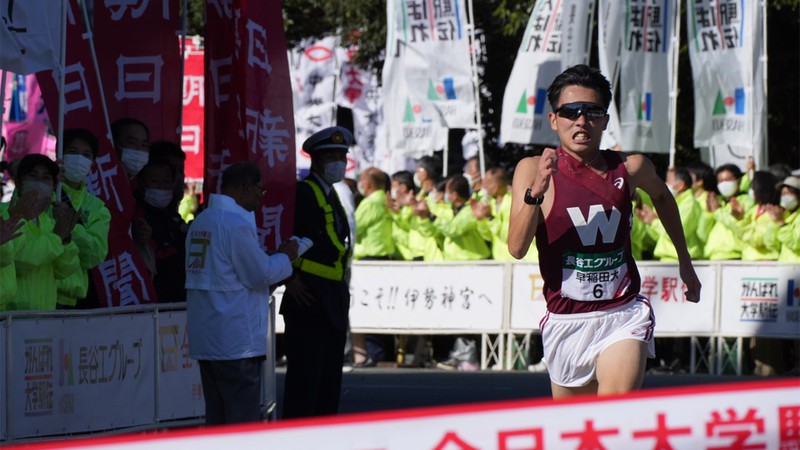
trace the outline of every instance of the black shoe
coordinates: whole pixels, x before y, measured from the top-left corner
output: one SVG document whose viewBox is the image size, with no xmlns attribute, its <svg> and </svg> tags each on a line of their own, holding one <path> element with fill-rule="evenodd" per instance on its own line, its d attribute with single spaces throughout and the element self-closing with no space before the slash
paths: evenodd
<svg viewBox="0 0 800 450">
<path fill-rule="evenodd" d="M 360 363 L 354 363 L 353 366 L 355 368 L 366 368 L 375 367 L 377 366 L 377 362 L 376 362 L 370 358 L 367 358 L 366 360 Z"/>
</svg>

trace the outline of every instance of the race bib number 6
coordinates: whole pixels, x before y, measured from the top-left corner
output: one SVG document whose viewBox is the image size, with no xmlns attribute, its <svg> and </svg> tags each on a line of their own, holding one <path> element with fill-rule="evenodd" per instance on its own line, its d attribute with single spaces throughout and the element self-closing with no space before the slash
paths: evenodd
<svg viewBox="0 0 800 450">
<path fill-rule="evenodd" d="M 623 249 L 619 249 L 608 253 L 585 253 L 569 252 L 564 255 L 562 263 L 562 283 L 561 292 L 563 296 L 580 301 L 601 301 L 614 299 L 624 294 L 630 282 L 627 266 Z"/>
</svg>

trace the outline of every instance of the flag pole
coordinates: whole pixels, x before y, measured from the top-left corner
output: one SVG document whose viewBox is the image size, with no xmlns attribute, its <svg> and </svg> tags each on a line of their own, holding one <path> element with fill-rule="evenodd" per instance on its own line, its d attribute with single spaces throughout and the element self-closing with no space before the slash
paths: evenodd
<svg viewBox="0 0 800 450">
<path fill-rule="evenodd" d="M 669 95 L 670 99 L 669 110 L 670 129 L 669 150 L 669 168 L 675 167 L 676 145 L 677 111 L 678 81 L 678 66 L 680 30 L 681 24 L 680 4 L 676 1 L 672 19 L 673 19 L 674 31 L 671 38 L 671 61 L 672 75 L 670 81 L 670 86 Z"/>
<path fill-rule="evenodd" d="M 179 32 L 181 45 L 180 71 L 181 77 L 181 104 L 182 106 L 185 81 L 185 70 L 186 48 L 186 40 L 187 36 L 186 23 L 186 19 L 188 12 L 188 1 L 183 1 L 181 23 L 181 28 Z M 183 124 L 183 106 L 179 110 L 179 118 L 177 132 L 180 145 L 181 141 Z"/>
<path fill-rule="evenodd" d="M 470 60 L 472 72 L 472 80 L 476 109 L 475 113 L 478 136 L 479 159 L 481 178 L 485 178 L 485 162 L 481 110 L 481 105 L 479 91 L 479 84 L 477 68 L 477 49 L 475 35 L 473 4 L 473 0 L 467 0 L 469 17 L 468 18 L 468 24 L 470 44 L 469 48 Z"/>
<path fill-rule="evenodd" d="M 88 41 L 91 56 L 98 85 L 100 99 L 103 111 L 104 121 L 105 119 L 107 133 L 106 137 L 113 143 L 113 136 L 112 136 L 107 106 L 103 84 L 100 72 L 93 40 L 93 29 L 90 28 L 88 15 L 83 0 L 78 0 L 84 22 L 84 34 L 81 36 Z"/>
<path fill-rule="evenodd" d="M 62 0 L 61 5 L 62 9 L 61 13 L 61 25 L 60 60 L 58 65 L 59 75 L 58 81 L 59 101 L 59 112 L 57 122 L 57 133 L 56 160 L 62 160 L 63 156 L 63 139 L 65 111 L 65 73 L 67 29 L 67 13 L 69 0 Z M 57 201 L 61 201 L 62 187 L 59 181 L 56 187 L 56 197 Z"/>
<path fill-rule="evenodd" d="M 766 0 L 760 0 L 762 11 L 762 52 L 758 64 L 763 64 L 763 77 L 760 81 L 763 86 L 763 114 L 760 114 L 762 126 L 761 145 L 761 154 L 766 158 L 763 162 L 765 167 L 769 163 L 768 138 L 768 123 L 767 119 L 768 103 L 768 93 L 767 89 L 768 83 L 768 64 L 767 41 L 768 37 L 767 28 L 767 9 Z"/>
</svg>

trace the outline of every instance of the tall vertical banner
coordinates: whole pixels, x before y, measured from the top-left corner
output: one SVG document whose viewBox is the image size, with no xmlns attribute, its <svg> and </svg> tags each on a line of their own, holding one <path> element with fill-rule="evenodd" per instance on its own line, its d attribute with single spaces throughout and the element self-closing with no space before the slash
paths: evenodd
<svg viewBox="0 0 800 450">
<path fill-rule="evenodd" d="M 379 126 L 383 123 L 382 92 L 378 84 L 378 77 L 374 72 L 360 67 L 353 59 L 357 48 L 348 48 L 338 47 L 337 51 L 341 64 L 337 86 L 336 100 L 337 104 L 352 111 L 355 142 L 351 152 L 352 162 L 348 160 L 348 171 L 345 176 L 355 179 L 355 175 L 367 168 L 375 165 L 375 155 L 378 138 Z"/>
<path fill-rule="evenodd" d="M 294 109 L 294 115 L 296 130 L 296 143 L 297 151 L 296 156 L 297 178 L 305 178 L 310 168 L 310 157 L 301 147 L 303 142 L 315 132 L 334 125 L 336 118 L 336 105 L 335 101 L 336 83 L 338 76 L 338 65 L 337 56 L 338 38 L 334 36 L 329 36 L 319 40 L 311 38 L 304 41 L 298 48 L 293 50 L 293 58 L 291 70 L 296 102 Z"/>
<path fill-rule="evenodd" d="M 203 181 L 204 145 L 204 112 L 205 104 L 204 71 L 204 51 L 200 36 L 186 37 L 184 56 L 184 66 L 182 103 L 183 107 L 181 137 L 181 147 L 186 155 L 185 168 L 185 182 Z"/>
<path fill-rule="evenodd" d="M 165 140 L 177 143 L 181 141 L 178 132 L 180 124 L 182 79 L 179 40 L 175 38 L 180 26 L 180 2 L 171 1 L 153 2 L 105 1 L 96 3 L 94 10 L 94 23 L 95 41 L 105 96 L 111 122 L 124 117 L 132 117 L 147 124 L 152 141 Z"/>
<path fill-rule="evenodd" d="M 475 106 L 471 78 L 464 78 L 465 74 L 471 74 L 467 41 L 465 4 L 463 0 L 444 0 L 435 4 L 422 0 L 388 0 L 387 5 L 387 43 L 385 63 L 383 68 L 384 110 L 388 148 L 409 157 L 420 158 L 446 146 L 448 127 L 474 127 Z"/>
<path fill-rule="evenodd" d="M 108 258 L 91 271 L 101 306 L 126 306 L 150 303 L 156 301 L 151 281 L 129 235 L 134 207 L 134 200 L 129 182 L 111 143 L 102 104 L 101 92 L 87 39 L 91 39 L 91 34 L 85 32 L 78 0 L 70 0 L 67 24 L 67 49 L 65 65 L 64 108 L 64 128 L 86 128 L 93 132 L 100 142 L 99 151 L 89 176 L 86 181 L 88 190 L 104 202 L 112 217 L 109 234 Z M 36 74 L 53 128 L 58 124 L 56 118 L 62 113 L 59 109 L 59 95 L 56 71 L 47 71 Z"/>
<path fill-rule="evenodd" d="M 206 57 L 205 98 L 209 100 L 205 109 L 205 194 L 219 192 L 222 171 L 233 163 L 244 160 L 254 162 L 261 170 L 263 183 L 268 193 L 254 213 L 262 247 L 275 249 L 282 239 L 291 235 L 293 225 L 295 190 L 295 148 L 292 91 L 280 1 L 238 0 L 227 2 L 207 0 L 206 5 L 205 53 Z"/>
<path fill-rule="evenodd" d="M 598 11 L 598 61 L 600 70 L 610 82 L 612 87 L 612 92 L 616 92 L 621 69 L 620 64 L 620 57 L 623 39 L 624 4 L 617 0 L 599 0 Z M 609 120 L 601 141 L 601 148 L 616 148 L 621 147 L 622 135 L 617 105 L 613 98 L 608 110 Z"/>
<path fill-rule="evenodd" d="M 758 0 L 696 0 L 687 5 L 688 42 L 694 85 L 695 119 L 694 144 L 698 147 L 726 146 L 743 147 L 741 163 L 753 151 L 757 166 L 764 166 L 766 161 L 762 144 L 763 130 L 761 118 L 766 112 L 763 84 L 763 67 L 758 63 L 763 54 L 762 45 L 763 41 L 762 12 Z M 714 161 L 718 163 L 734 161 Z"/>
<path fill-rule="evenodd" d="M 621 61 L 620 100 L 620 119 L 622 134 L 622 146 L 627 150 L 636 150 L 657 153 L 668 153 L 670 144 L 670 124 L 674 119 L 670 114 L 670 96 L 672 75 L 677 68 L 672 66 L 672 40 L 675 36 L 679 5 L 676 0 L 626 0 L 625 7 L 623 45 L 621 55 Z"/>
<path fill-rule="evenodd" d="M 570 0 L 555 2 L 547 0 L 537 0 L 530 17 L 504 94 L 501 121 L 500 137 L 503 143 L 558 145 L 558 136 L 549 126 L 548 115 L 552 110 L 547 98 L 547 89 L 557 75 L 569 66 L 588 62 L 594 1 Z"/>
</svg>

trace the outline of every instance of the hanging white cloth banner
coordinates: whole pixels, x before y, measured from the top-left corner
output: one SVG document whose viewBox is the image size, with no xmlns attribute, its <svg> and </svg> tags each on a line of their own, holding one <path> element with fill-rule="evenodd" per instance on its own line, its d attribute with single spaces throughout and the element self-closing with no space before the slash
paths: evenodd
<svg viewBox="0 0 800 450">
<path fill-rule="evenodd" d="M 360 67 L 352 60 L 355 50 L 338 47 L 337 51 L 338 59 L 341 64 L 337 86 L 336 101 L 339 106 L 351 109 L 353 118 L 353 131 L 355 139 L 355 143 L 348 155 L 348 164 L 346 177 L 356 179 L 357 174 L 367 168 L 375 165 L 375 155 L 378 127 L 383 122 L 382 97 L 376 74 Z"/>
<path fill-rule="evenodd" d="M 315 132 L 334 125 L 336 116 L 335 87 L 338 74 L 337 69 L 338 65 L 335 50 L 338 44 L 338 37 L 330 36 L 319 40 L 309 39 L 302 42 L 300 46 L 292 51 L 290 68 L 292 76 L 293 97 L 295 101 L 294 108 L 297 153 L 296 158 L 296 167 L 299 178 L 304 178 L 310 167 L 310 158 L 301 148 L 303 142 Z"/>
<path fill-rule="evenodd" d="M 547 89 L 557 75 L 570 66 L 587 62 L 591 40 L 591 28 L 595 1 L 569 0 L 558 2 L 538 0 L 529 19 L 504 95 L 501 121 L 500 140 L 504 143 L 558 145 L 557 134 L 551 130 L 547 114 L 552 111 L 547 98 Z"/>
<path fill-rule="evenodd" d="M 763 29 L 762 10 L 757 0 L 695 0 L 687 11 L 687 28 L 689 53 L 691 62 L 694 86 L 695 120 L 694 143 L 697 147 L 715 147 L 715 153 L 721 153 L 719 160 L 729 160 L 721 155 L 729 154 L 743 166 L 743 159 L 752 154 L 755 158 L 757 167 L 763 167 L 766 160 L 764 155 L 762 115 L 766 113 L 762 64 L 758 64 L 763 55 Z"/>
<path fill-rule="evenodd" d="M 657 153 L 669 153 L 671 121 L 675 119 L 670 116 L 670 95 L 672 75 L 677 68 L 672 66 L 672 48 L 671 43 L 676 31 L 675 22 L 678 17 L 677 0 L 626 0 L 625 7 L 623 44 L 621 54 L 621 62 L 620 99 L 620 121 L 622 133 L 622 147 L 627 150 L 634 150 Z"/>
<path fill-rule="evenodd" d="M 387 5 L 387 40 L 386 57 L 383 70 L 384 117 L 386 121 L 387 143 L 391 151 L 399 151 L 408 157 L 419 158 L 445 146 L 447 136 L 447 127 L 466 126 L 474 123 L 475 108 L 471 84 L 464 84 L 472 79 L 467 50 L 463 0 L 443 0 L 434 4 L 421 0 L 388 0 Z M 470 117 L 464 125 L 464 108 Z M 459 53 L 463 46 L 463 59 Z M 465 80 L 464 73 L 471 75 Z"/>
<path fill-rule="evenodd" d="M 60 7 L 61 1 L 45 0 L 0 0 L 0 69 L 20 74 L 30 74 L 41 71 L 55 69 L 60 66 L 60 44 L 62 37 L 62 11 Z M 71 11 L 68 7 L 69 20 L 74 21 Z"/>
<path fill-rule="evenodd" d="M 600 0 L 598 8 L 598 54 L 599 68 L 610 82 L 612 87 L 612 92 L 616 92 L 620 70 L 620 54 L 622 46 L 624 12 L 623 3 L 616 0 Z M 621 149 L 622 135 L 616 103 L 613 98 L 608 110 L 609 121 L 602 137 L 601 148 Z"/>
</svg>

